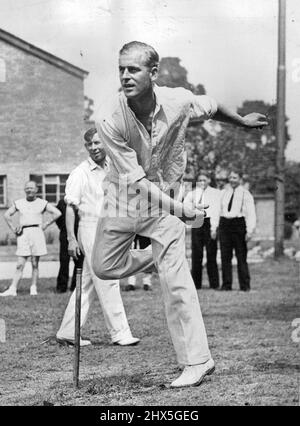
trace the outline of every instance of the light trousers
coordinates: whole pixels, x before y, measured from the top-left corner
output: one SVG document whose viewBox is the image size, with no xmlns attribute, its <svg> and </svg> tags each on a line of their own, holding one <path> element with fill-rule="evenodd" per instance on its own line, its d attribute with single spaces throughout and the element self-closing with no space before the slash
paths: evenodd
<svg viewBox="0 0 300 426">
<path fill-rule="evenodd" d="M 79 224 L 78 239 L 79 245 L 85 257 L 83 265 L 82 280 L 81 313 L 81 327 L 84 326 L 87 320 L 89 311 L 97 293 L 103 311 L 105 323 L 113 343 L 124 338 L 128 338 L 132 336 L 128 323 L 123 304 L 120 292 L 119 282 L 116 280 L 103 280 L 98 278 L 92 270 L 91 261 L 93 245 L 96 232 L 97 222 L 89 222 Z M 60 327 L 57 333 L 58 338 L 74 339 L 75 329 L 75 304 L 76 292 L 74 291 L 70 298 Z"/>
<path fill-rule="evenodd" d="M 185 253 L 185 225 L 175 216 L 167 215 L 155 217 L 121 218 L 104 217 L 99 220 L 92 258 L 93 269 L 97 276 L 103 279 L 111 279 L 124 278 L 140 272 L 150 272 L 157 269 L 161 284 L 168 326 L 179 364 L 192 365 L 204 363 L 211 357 L 197 293 L 189 268 Z M 136 234 L 151 238 L 152 250 L 129 250 Z"/>
</svg>

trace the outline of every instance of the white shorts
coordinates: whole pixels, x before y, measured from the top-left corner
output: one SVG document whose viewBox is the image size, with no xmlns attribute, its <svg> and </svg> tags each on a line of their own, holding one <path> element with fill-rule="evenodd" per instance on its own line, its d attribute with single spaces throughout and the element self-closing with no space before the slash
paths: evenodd
<svg viewBox="0 0 300 426">
<path fill-rule="evenodd" d="M 24 228 L 21 236 L 17 237 L 17 247 L 16 256 L 41 256 L 47 254 L 47 250 L 45 238 L 43 230 L 39 227 L 31 227 L 29 228 Z"/>
</svg>

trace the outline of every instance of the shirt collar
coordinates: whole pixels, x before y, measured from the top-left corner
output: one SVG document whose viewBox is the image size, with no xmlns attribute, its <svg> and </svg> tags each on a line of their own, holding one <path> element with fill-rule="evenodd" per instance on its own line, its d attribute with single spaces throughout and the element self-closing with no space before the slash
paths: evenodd
<svg viewBox="0 0 300 426">
<path fill-rule="evenodd" d="M 196 186 L 194 190 L 197 190 L 203 192 L 210 192 L 208 191 L 212 188 L 209 184 L 206 188 L 207 189 L 203 189 L 199 186 Z"/>
<path fill-rule="evenodd" d="M 244 189 L 242 185 L 238 185 L 235 189 L 230 185 L 229 186 L 227 189 L 228 193 L 235 193 L 235 194 L 239 192 L 239 191 L 243 191 L 243 189 Z"/>
<path fill-rule="evenodd" d="M 155 116 L 159 111 L 162 106 L 162 102 L 161 95 L 160 87 L 158 85 L 154 84 L 153 86 L 153 90 L 155 95 L 156 105 L 154 113 Z"/>
<path fill-rule="evenodd" d="M 154 116 L 158 113 L 162 106 L 162 98 L 160 88 L 158 85 L 154 84 L 153 85 L 153 91 L 155 95 L 155 99 L 156 103 L 153 117 Z M 128 101 L 123 91 L 122 92 L 122 96 L 126 106 L 131 112 L 135 115 L 133 111 L 131 109 L 128 104 Z"/>
<path fill-rule="evenodd" d="M 88 157 L 88 161 L 90 169 L 91 170 L 96 170 L 94 169 L 98 168 L 102 170 L 104 170 L 107 165 L 107 161 L 105 161 L 104 166 L 104 168 L 103 168 L 96 163 L 94 161 L 91 157 Z"/>
</svg>

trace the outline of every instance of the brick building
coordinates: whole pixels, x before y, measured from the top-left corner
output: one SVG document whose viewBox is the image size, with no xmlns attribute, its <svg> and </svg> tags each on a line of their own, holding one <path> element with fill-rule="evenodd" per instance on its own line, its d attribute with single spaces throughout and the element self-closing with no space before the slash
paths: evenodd
<svg viewBox="0 0 300 426">
<path fill-rule="evenodd" d="M 24 196 L 24 183 L 31 177 L 39 182 L 39 196 L 55 204 L 64 193 L 65 182 L 68 174 L 82 159 L 85 152 L 82 141 L 82 136 L 85 128 L 84 119 L 84 79 L 89 73 L 0 29 L 0 165 L 0 241 L 8 237 L 9 231 L 3 219 L 3 213 L 11 204 L 13 200 Z"/>
</svg>

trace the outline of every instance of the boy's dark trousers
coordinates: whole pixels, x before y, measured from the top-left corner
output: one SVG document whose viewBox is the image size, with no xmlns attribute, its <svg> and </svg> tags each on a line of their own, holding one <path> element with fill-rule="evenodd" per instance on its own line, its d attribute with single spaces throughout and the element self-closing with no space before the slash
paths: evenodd
<svg viewBox="0 0 300 426">
<path fill-rule="evenodd" d="M 217 262 L 216 258 L 217 256 L 217 240 L 211 238 L 211 231 L 210 218 L 205 218 L 203 226 L 200 228 L 192 228 L 191 235 L 192 233 L 192 275 L 196 288 L 199 289 L 202 287 L 202 269 L 203 255 L 204 247 L 206 247 L 207 261 L 207 271 L 209 282 L 210 287 L 215 289 L 219 287 L 219 276 Z"/>
<path fill-rule="evenodd" d="M 233 250 L 235 250 L 238 265 L 237 265 L 239 285 L 241 290 L 246 291 L 250 289 L 250 276 L 247 261 L 246 223 L 244 217 L 229 219 L 221 217 L 219 226 L 220 242 L 222 266 L 222 281 L 223 279 L 222 289 L 227 290 L 231 290 L 232 286 L 232 264 Z"/>
</svg>

